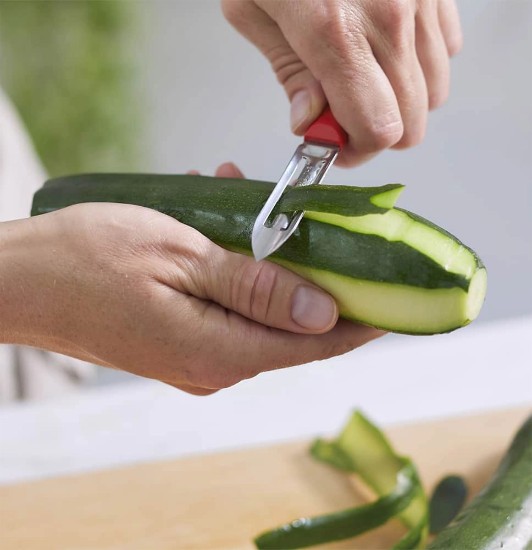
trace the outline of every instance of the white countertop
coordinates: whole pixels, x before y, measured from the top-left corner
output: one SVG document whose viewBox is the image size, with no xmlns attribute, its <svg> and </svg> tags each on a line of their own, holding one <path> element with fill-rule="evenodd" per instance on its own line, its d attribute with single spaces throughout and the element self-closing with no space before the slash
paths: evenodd
<svg viewBox="0 0 532 550">
<path fill-rule="evenodd" d="M 9 483 L 138 462 L 313 436 L 338 430 L 352 408 L 359 407 L 382 425 L 532 403 L 532 316 L 493 323 L 480 323 L 447 335 L 428 337 L 390 336 L 335 359 L 262 375 L 209 397 L 194 397 L 157 382 L 142 380 L 105 387 L 92 388 L 60 400 L 10 406 L 0 409 L 0 483 Z"/>
</svg>

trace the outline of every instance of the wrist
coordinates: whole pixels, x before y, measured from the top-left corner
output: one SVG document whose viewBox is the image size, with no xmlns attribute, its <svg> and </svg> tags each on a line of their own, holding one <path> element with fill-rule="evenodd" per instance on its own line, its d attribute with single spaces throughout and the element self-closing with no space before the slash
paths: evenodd
<svg viewBox="0 0 532 550">
<path fill-rule="evenodd" d="M 32 289 L 32 270 L 30 261 L 35 252 L 35 235 L 33 229 L 33 220 L 26 219 L 4 222 L 0 223 L 0 343 L 32 344 L 33 326 L 33 316 L 30 310 L 35 306 Z"/>
</svg>

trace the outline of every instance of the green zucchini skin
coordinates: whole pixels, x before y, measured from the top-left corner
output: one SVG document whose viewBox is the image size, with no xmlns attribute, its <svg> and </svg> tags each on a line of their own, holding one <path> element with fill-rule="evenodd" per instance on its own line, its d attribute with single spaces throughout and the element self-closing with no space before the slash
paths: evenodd
<svg viewBox="0 0 532 550">
<path fill-rule="evenodd" d="M 400 473 L 401 481 L 390 494 L 384 495 L 372 503 L 320 516 L 308 518 L 300 518 L 282 526 L 262 534 L 255 538 L 255 545 L 260 550 L 285 550 L 302 548 L 351 538 L 378 527 L 399 514 L 418 496 L 420 486 L 415 469 L 411 463 L 406 463 Z"/>
<path fill-rule="evenodd" d="M 330 441 L 315 439 L 310 451 L 315 459 L 351 474 L 355 474 L 377 494 L 377 499 L 368 504 L 319 516 L 301 518 L 264 533 L 254 539 L 258 549 L 286 550 L 290 548 L 301 548 L 351 538 L 375 528 L 398 516 L 410 530 L 395 546 L 393 550 L 422 548 L 428 531 L 427 502 L 416 468 L 410 459 L 397 454 L 381 430 L 360 411 L 355 411 L 337 438 Z"/>
<path fill-rule="evenodd" d="M 491 550 L 500 549 L 523 550 L 532 546 L 532 416 L 531 414 L 518 431 L 492 479 L 461 513 L 445 528 L 429 546 L 429 550 L 452 550 L 456 549 L 479 550 Z"/>
<path fill-rule="evenodd" d="M 456 516 L 462 508 L 467 498 L 468 490 L 464 480 L 461 476 L 453 475 L 449 475 L 440 480 L 433 492 L 429 502 L 430 534 L 436 534 L 443 530 Z"/>
<path fill-rule="evenodd" d="M 340 226 L 305 217 L 296 232 L 270 259 L 298 273 L 321 286 L 337 299 L 342 317 L 388 330 L 412 334 L 429 334 L 451 331 L 470 322 L 473 316 L 468 313 L 469 290 L 474 275 L 484 267 L 471 250 L 475 273 L 459 273 L 451 271 L 413 246 L 399 240 L 389 240 L 377 234 L 357 232 Z M 135 204 L 157 210 L 195 228 L 210 239 L 223 247 L 247 254 L 251 254 L 251 236 L 254 220 L 274 186 L 269 182 L 182 175 L 117 174 L 88 174 L 53 179 L 35 194 L 31 215 L 43 214 L 81 202 L 109 202 Z M 369 218 L 392 212 L 371 199 L 377 193 L 373 187 L 366 194 L 364 189 L 335 186 L 330 193 L 331 200 L 325 201 L 326 188 L 303 196 L 299 202 L 295 193 L 291 196 L 290 209 L 300 205 L 337 214 L 339 220 L 350 220 L 345 206 L 347 198 L 352 194 L 356 212 Z M 398 194 L 400 185 L 383 186 L 383 196 Z M 422 218 L 411 217 L 413 224 L 429 226 Z M 436 228 L 446 238 L 464 248 L 455 238 Z M 399 210 L 391 213 L 399 217 Z M 318 216 L 321 212 L 309 212 Z"/>
<path fill-rule="evenodd" d="M 410 458 L 398 455 L 384 433 L 361 412 L 356 410 L 337 438 L 330 441 L 319 439 L 315 440 L 311 448 L 311 453 L 314 458 L 342 470 L 359 476 L 361 480 L 379 496 L 392 494 L 397 486 L 400 473 L 405 466 L 411 467 L 412 478 L 417 488 L 416 494 L 407 507 L 396 515 L 409 530 L 394 546 L 392 550 L 412 550 L 424 547 L 428 532 L 428 506 L 427 499 L 416 469 Z"/>
</svg>

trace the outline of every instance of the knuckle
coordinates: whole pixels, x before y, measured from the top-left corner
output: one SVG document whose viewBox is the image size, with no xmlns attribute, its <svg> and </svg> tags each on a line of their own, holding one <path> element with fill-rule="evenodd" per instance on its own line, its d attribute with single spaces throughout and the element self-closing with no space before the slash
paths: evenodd
<svg viewBox="0 0 532 550">
<path fill-rule="evenodd" d="M 384 124 L 375 124 L 368 128 L 366 135 L 368 142 L 368 146 L 364 152 L 369 153 L 375 153 L 391 147 L 401 140 L 404 131 L 402 122 L 400 119 Z"/>
<path fill-rule="evenodd" d="M 380 150 L 388 148 L 392 146 L 400 140 L 403 134 L 403 124 L 399 122 L 394 124 L 378 128 L 373 130 L 373 136 L 374 142 L 376 149 Z"/>
<path fill-rule="evenodd" d="M 395 145 L 395 149 L 404 149 L 409 148 L 415 146 L 419 144 L 423 141 L 425 133 L 425 125 L 418 128 L 406 129 L 402 137 Z"/>
<path fill-rule="evenodd" d="M 184 245 L 180 251 L 180 259 L 185 267 L 188 267 L 189 271 L 196 273 L 203 269 L 212 251 L 212 245 L 207 239 L 200 239 L 198 240 L 188 241 L 185 246 Z"/>
<path fill-rule="evenodd" d="M 406 132 L 401 139 L 401 140 L 397 142 L 394 146 L 395 149 L 407 149 L 419 144 L 423 139 L 416 134 Z"/>
<path fill-rule="evenodd" d="M 267 55 L 270 60 L 271 66 L 275 73 L 280 84 L 285 86 L 298 75 L 302 74 L 307 69 L 296 53 L 282 45 L 269 51 Z"/>
<path fill-rule="evenodd" d="M 346 341 L 337 341 L 332 343 L 326 349 L 326 353 L 323 358 L 330 358 L 342 355 L 352 350 L 354 346 L 350 342 Z"/>
<path fill-rule="evenodd" d="M 258 264 L 250 263 L 245 265 L 242 272 L 237 279 L 237 283 L 234 290 L 232 300 L 233 304 L 240 304 L 252 319 L 261 320 L 268 318 L 272 300 L 278 280 L 278 271 L 275 266 L 268 262 L 262 262 Z"/>
<path fill-rule="evenodd" d="M 333 41 L 337 43 L 339 37 L 343 36 L 344 26 L 345 24 L 341 13 L 335 8 L 333 2 L 328 4 L 328 9 L 324 9 L 315 20 L 315 25 L 313 29 L 315 33 L 318 37 L 326 39 L 329 42 Z"/>
<path fill-rule="evenodd" d="M 206 239 L 183 239 L 178 248 L 172 256 L 174 264 L 177 269 L 175 274 L 174 283 L 177 290 L 189 292 L 198 297 L 207 297 L 207 278 L 209 277 L 210 265 L 209 260 L 212 256 L 212 243 Z"/>
<path fill-rule="evenodd" d="M 413 19 L 412 0 L 387 0 L 375 3 L 379 5 L 379 18 L 384 31 L 390 36 L 401 34 Z"/>
<path fill-rule="evenodd" d="M 433 110 L 443 105 L 447 101 L 449 94 L 448 90 L 445 90 L 436 92 L 429 93 L 428 102 L 428 106 L 429 110 Z"/>
<path fill-rule="evenodd" d="M 267 262 L 263 263 L 256 272 L 249 303 L 250 308 L 250 312 L 253 318 L 260 319 L 267 319 L 278 278 L 278 273 L 276 268 L 271 264 Z"/>
<path fill-rule="evenodd" d="M 390 2 L 392 7 L 386 11 L 381 17 L 381 25 L 380 32 L 381 38 L 387 45 L 391 54 L 397 61 L 408 62 L 415 49 L 415 17 L 408 7 L 404 7 L 402 2 L 394 2 Z"/>
<path fill-rule="evenodd" d="M 215 369 L 210 369 L 209 375 L 203 380 L 201 385 L 203 388 L 217 390 L 228 388 L 235 385 L 241 381 L 242 377 L 235 372 L 230 364 L 221 365 L 218 363 Z"/>
<path fill-rule="evenodd" d="M 230 387 L 240 382 L 243 378 L 233 363 L 229 358 L 232 354 L 226 349 L 221 349 L 215 361 L 211 360 L 198 361 L 194 362 L 190 369 L 186 378 L 187 385 L 193 387 L 212 392 L 222 389 Z"/>
<path fill-rule="evenodd" d="M 352 47 L 353 41 L 357 39 L 358 35 L 356 31 L 358 26 L 361 26 L 359 16 L 346 3 L 335 0 L 331 0 L 321 3 L 321 9 L 316 11 L 313 20 L 312 31 L 313 29 L 313 41 L 318 38 L 317 42 L 320 46 L 324 44 L 337 54 L 343 57 L 347 55 Z"/>
<path fill-rule="evenodd" d="M 447 39 L 447 47 L 448 55 L 452 57 L 453 56 L 458 54 L 463 48 L 463 37 L 460 33 Z"/>
</svg>

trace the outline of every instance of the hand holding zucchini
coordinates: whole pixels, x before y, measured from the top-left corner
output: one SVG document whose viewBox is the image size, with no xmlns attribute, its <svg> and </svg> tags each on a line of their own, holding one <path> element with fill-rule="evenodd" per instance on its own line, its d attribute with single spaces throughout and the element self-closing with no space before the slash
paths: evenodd
<svg viewBox="0 0 532 550">
<path fill-rule="evenodd" d="M 379 188 L 362 188 L 342 186 L 321 186 L 313 188 L 295 188 L 286 193 L 279 207 L 288 211 L 305 210 L 305 216 L 296 232 L 270 259 L 301 275 L 329 292 L 337 301 L 342 317 L 387 330 L 412 334 L 430 334 L 452 331 L 469 323 L 477 317 L 485 297 L 487 278 L 483 264 L 475 253 L 450 234 L 423 218 L 393 206 L 402 186 L 389 185 Z M 51 179 L 35 195 L 31 215 L 41 214 L 82 202 L 110 202 L 136 204 L 157 210 L 193 227 L 221 246 L 247 254 L 251 253 L 250 236 L 254 219 L 273 187 L 269 182 L 181 175 L 108 174 L 90 174 Z"/>
</svg>

